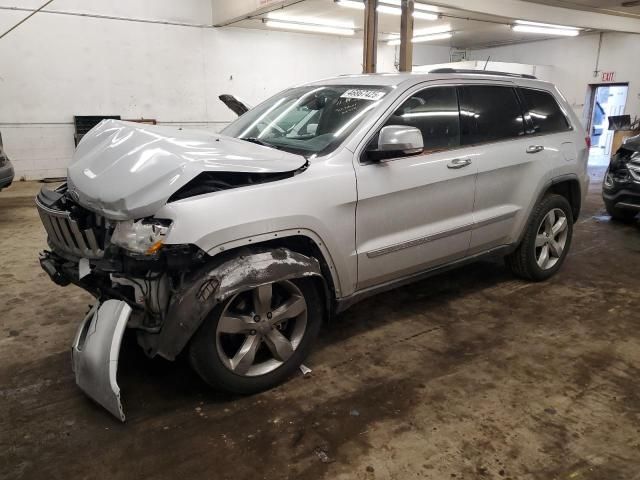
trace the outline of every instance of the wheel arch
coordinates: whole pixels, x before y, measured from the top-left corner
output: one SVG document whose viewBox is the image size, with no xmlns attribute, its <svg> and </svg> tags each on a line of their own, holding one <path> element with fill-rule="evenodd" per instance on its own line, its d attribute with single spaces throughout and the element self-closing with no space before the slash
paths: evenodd
<svg viewBox="0 0 640 480">
<path fill-rule="evenodd" d="M 322 272 L 321 262 L 317 258 L 273 244 L 262 242 L 260 244 L 234 248 L 214 257 L 199 269 L 186 276 L 173 293 L 159 333 L 138 332 L 138 342 L 148 356 L 152 357 L 159 355 L 169 360 L 174 360 L 186 346 L 200 326 L 209 312 L 217 305 L 238 292 L 276 281 L 300 278 L 309 278 L 316 282 L 328 313 L 333 305 L 329 283 L 331 277 L 325 277 Z"/>
<path fill-rule="evenodd" d="M 567 175 L 566 176 L 558 177 L 552 180 L 551 184 L 545 189 L 540 199 L 549 193 L 553 193 L 565 197 L 571 206 L 574 224 L 576 223 L 581 210 L 582 196 L 580 183 L 576 175 Z"/>
<path fill-rule="evenodd" d="M 284 248 L 289 250 L 315 259 L 319 262 L 324 279 L 330 295 L 327 301 L 332 301 L 343 296 L 343 288 L 338 270 L 331 254 L 326 244 L 321 237 L 311 230 L 303 228 L 290 229 L 264 233 L 232 241 L 213 247 L 206 252 L 210 255 L 216 257 L 221 255 L 226 258 L 232 255 L 248 250 L 254 250 Z"/>
<path fill-rule="evenodd" d="M 576 174 L 567 174 L 553 178 L 542 186 L 534 201 L 531 205 L 526 221 L 517 237 L 517 241 L 512 244 L 512 248 L 516 248 L 523 240 L 531 220 L 536 207 L 542 200 L 545 196 L 551 193 L 560 195 L 567 199 L 571 207 L 573 218 L 573 223 L 576 223 L 581 209 L 582 195 L 579 179 Z"/>
</svg>

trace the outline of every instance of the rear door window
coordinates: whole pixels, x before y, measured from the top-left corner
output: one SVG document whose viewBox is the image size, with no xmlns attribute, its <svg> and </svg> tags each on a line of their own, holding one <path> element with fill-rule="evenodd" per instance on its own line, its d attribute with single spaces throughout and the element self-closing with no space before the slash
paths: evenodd
<svg viewBox="0 0 640 480">
<path fill-rule="evenodd" d="M 470 145 L 512 139 L 524 135 L 524 120 L 522 110 L 514 88 L 505 86 L 475 85 L 458 87 L 460 108 L 461 140 L 463 145 Z"/>
<path fill-rule="evenodd" d="M 405 125 L 418 128 L 422 132 L 425 152 L 454 148 L 460 145 L 459 135 L 460 131 L 458 101 L 455 87 L 434 87 L 422 90 L 411 95 L 394 113 L 388 120 L 385 125 Z"/>
<path fill-rule="evenodd" d="M 533 125 L 534 133 L 550 133 L 566 131 L 571 128 L 569 122 L 559 106 L 553 95 L 548 92 L 526 88 L 519 88 L 525 103 L 525 107 Z"/>
</svg>

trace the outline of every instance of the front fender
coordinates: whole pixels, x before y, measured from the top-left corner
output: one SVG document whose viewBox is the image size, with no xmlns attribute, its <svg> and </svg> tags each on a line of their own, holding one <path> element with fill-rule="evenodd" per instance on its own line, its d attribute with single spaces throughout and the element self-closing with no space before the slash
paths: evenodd
<svg viewBox="0 0 640 480">
<path fill-rule="evenodd" d="M 148 356 L 159 355 L 172 361 L 180 353 L 210 311 L 219 303 L 237 293 L 271 282 L 309 276 L 316 276 L 323 279 L 319 263 L 316 259 L 282 248 L 260 252 L 250 253 L 231 258 L 215 265 L 210 265 L 202 269 L 185 282 L 183 287 L 172 295 L 161 331 L 157 334 L 139 331 L 138 340 Z"/>
</svg>

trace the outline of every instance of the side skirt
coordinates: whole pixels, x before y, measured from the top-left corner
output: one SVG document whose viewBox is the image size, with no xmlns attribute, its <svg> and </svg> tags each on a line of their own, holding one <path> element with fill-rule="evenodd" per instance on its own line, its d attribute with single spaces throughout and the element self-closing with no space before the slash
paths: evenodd
<svg viewBox="0 0 640 480">
<path fill-rule="evenodd" d="M 446 272 L 477 261 L 481 259 L 508 255 L 517 248 L 517 244 L 500 246 L 447 264 L 442 265 L 420 272 L 361 290 L 357 291 L 352 295 L 338 299 L 336 304 L 335 313 L 339 313 L 349 308 L 355 304 L 365 299 L 383 292 L 391 290 Z"/>
</svg>

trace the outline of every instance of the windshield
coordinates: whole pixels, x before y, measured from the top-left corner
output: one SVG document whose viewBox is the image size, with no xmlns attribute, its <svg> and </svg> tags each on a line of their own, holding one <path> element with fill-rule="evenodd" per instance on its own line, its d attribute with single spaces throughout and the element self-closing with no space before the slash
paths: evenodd
<svg viewBox="0 0 640 480">
<path fill-rule="evenodd" d="M 372 109 L 377 106 L 390 88 L 377 86 L 337 85 L 339 86 L 305 86 L 287 90 L 273 97 L 241 116 L 221 132 L 226 135 L 308 156 L 315 154 L 326 154 L 336 148 L 353 130 Z"/>
</svg>

